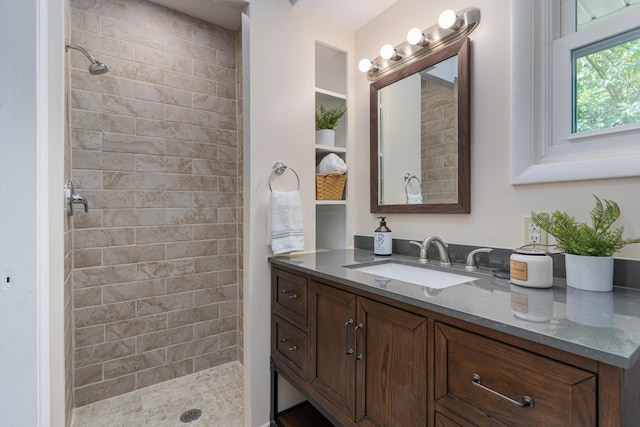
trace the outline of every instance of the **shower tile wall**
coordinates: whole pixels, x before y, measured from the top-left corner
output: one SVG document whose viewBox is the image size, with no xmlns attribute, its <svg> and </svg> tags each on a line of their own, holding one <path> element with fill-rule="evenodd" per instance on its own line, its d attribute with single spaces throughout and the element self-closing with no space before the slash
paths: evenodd
<svg viewBox="0 0 640 427">
<path fill-rule="evenodd" d="M 75 406 L 80 406 L 240 358 L 238 259 L 241 154 L 238 150 L 237 71 L 236 51 L 237 33 L 189 17 L 142 0 L 71 0 L 71 42 L 81 45 L 109 67 L 109 73 L 93 77 L 87 72 L 88 61 L 78 51 L 71 55 L 71 135 L 73 178 L 77 188 L 90 202 L 90 213 L 78 212 L 74 217 L 73 244 L 74 386 Z"/>
<path fill-rule="evenodd" d="M 239 296 L 238 301 L 238 333 L 239 359 L 242 363 L 244 359 L 243 319 L 243 291 L 244 287 L 243 276 L 243 220 L 243 162 L 239 160 L 238 165 L 237 185 L 238 187 L 238 212 L 237 216 L 238 224 L 238 287 Z M 236 50 L 237 92 L 238 130 L 238 153 L 239 159 L 243 159 L 243 152 L 244 148 L 243 139 L 243 119 L 242 86 L 243 82 L 242 75 L 242 31 L 239 30 L 236 41 Z"/>
</svg>

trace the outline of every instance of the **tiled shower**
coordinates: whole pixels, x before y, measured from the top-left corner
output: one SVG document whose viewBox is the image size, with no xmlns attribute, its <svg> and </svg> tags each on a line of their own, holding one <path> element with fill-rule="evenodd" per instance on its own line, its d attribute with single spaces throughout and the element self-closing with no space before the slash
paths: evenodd
<svg viewBox="0 0 640 427">
<path fill-rule="evenodd" d="M 213 25 L 143 0 L 71 0 L 68 5 L 69 41 L 82 46 L 110 68 L 108 74 L 92 75 L 87 71 L 87 59 L 77 52 L 68 54 L 69 68 L 69 152 L 65 168 L 77 189 L 89 202 L 89 213 L 77 209 L 65 233 L 66 273 L 67 410 L 232 361 L 242 360 L 242 295 L 241 286 L 242 214 L 241 73 L 239 32 Z"/>
</svg>

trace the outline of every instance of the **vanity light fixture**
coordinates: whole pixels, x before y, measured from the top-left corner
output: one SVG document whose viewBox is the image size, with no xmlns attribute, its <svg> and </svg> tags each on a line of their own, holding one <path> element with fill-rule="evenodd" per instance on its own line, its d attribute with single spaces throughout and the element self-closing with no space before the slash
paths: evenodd
<svg viewBox="0 0 640 427">
<path fill-rule="evenodd" d="M 452 10 L 449 9 L 442 12 L 439 17 L 438 22 L 439 26 L 444 29 L 449 29 L 454 31 L 458 30 L 462 26 L 463 22 L 461 18 Z"/>
<path fill-rule="evenodd" d="M 395 47 L 389 44 L 384 45 L 380 51 L 380 56 L 372 60 L 366 58 L 361 60 L 358 65 L 359 70 L 367 74 L 369 80 L 374 81 L 389 71 L 404 64 L 410 63 L 425 55 L 442 48 L 467 36 L 476 28 L 480 20 L 480 8 L 469 8 L 457 12 L 446 10 L 439 15 L 438 23 L 422 31 L 418 28 L 413 28 L 408 32 L 406 41 Z"/>
<path fill-rule="evenodd" d="M 411 45 L 417 45 L 423 47 L 428 45 L 429 41 L 422 31 L 418 28 L 413 28 L 408 31 L 406 38 L 408 43 Z"/>
</svg>

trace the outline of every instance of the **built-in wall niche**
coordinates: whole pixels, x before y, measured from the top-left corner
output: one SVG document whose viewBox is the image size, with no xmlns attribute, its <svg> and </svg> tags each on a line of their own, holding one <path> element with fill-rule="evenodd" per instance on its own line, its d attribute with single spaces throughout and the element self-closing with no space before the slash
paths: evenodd
<svg viewBox="0 0 640 427">
<path fill-rule="evenodd" d="M 348 107 L 347 91 L 347 51 L 316 41 L 315 50 L 315 109 L 322 105 L 329 110 L 338 106 Z M 316 249 L 343 249 L 348 246 L 347 213 L 347 194 L 346 189 L 341 200 L 316 200 Z M 348 139 L 348 112 L 341 118 L 337 126 L 334 146 L 319 145 L 313 142 L 315 149 L 315 168 L 328 153 L 334 153 L 347 162 Z M 347 171 L 347 183 L 349 178 L 349 171 Z"/>
</svg>

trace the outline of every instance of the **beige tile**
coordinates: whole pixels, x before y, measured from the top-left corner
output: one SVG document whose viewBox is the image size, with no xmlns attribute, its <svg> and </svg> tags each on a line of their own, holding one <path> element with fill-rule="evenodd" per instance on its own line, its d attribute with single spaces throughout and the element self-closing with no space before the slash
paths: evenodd
<svg viewBox="0 0 640 427">
<path fill-rule="evenodd" d="M 236 74 L 235 70 L 226 68 L 213 64 L 195 60 L 193 63 L 193 75 L 199 77 L 200 77 L 229 85 L 235 85 L 236 81 Z"/>
<path fill-rule="evenodd" d="M 218 154 L 217 146 L 207 143 L 195 143 L 190 141 L 168 140 L 166 144 L 166 153 L 168 156 L 187 157 L 215 160 Z"/>
<path fill-rule="evenodd" d="M 166 278 L 166 294 L 182 292 L 199 289 L 205 289 L 217 287 L 219 282 L 218 272 L 208 272 L 210 273 L 197 274 L 175 277 Z"/>
<path fill-rule="evenodd" d="M 158 156 L 140 154 L 136 156 L 136 170 L 142 172 L 170 173 L 187 174 L 191 174 L 193 171 L 193 160 L 181 158 Z"/>
<path fill-rule="evenodd" d="M 216 256 L 204 257 L 195 259 L 195 272 L 199 273 L 211 271 L 230 270 L 238 268 L 237 257 L 234 255 L 218 255 Z"/>
<path fill-rule="evenodd" d="M 78 249 L 73 252 L 74 268 L 81 268 L 98 266 L 102 265 L 102 249 Z"/>
<path fill-rule="evenodd" d="M 140 117 L 159 120 L 164 119 L 164 106 L 160 103 L 144 101 L 131 98 L 121 97 L 109 95 L 104 95 L 101 99 L 101 110 L 107 113 L 127 116 Z"/>
<path fill-rule="evenodd" d="M 213 208 L 191 208 L 187 209 L 166 209 L 166 223 L 174 225 L 191 224 L 198 224 L 217 223 L 217 209 Z"/>
<path fill-rule="evenodd" d="M 91 268 L 75 269 L 73 273 L 74 279 L 74 288 L 81 288 L 128 282 L 132 282 L 136 280 L 136 276 L 137 270 L 135 265 L 131 264 L 132 265 L 123 265 L 115 267 L 111 266 L 105 267 L 95 267 Z"/>
<path fill-rule="evenodd" d="M 147 191 L 136 191 L 135 207 L 140 208 L 184 208 L 193 206 L 193 198 L 191 193 L 187 192 Z"/>
<path fill-rule="evenodd" d="M 138 244 L 142 244 L 164 242 L 170 242 L 187 241 L 193 239 L 193 229 L 191 225 L 185 226 L 171 226 L 149 227 L 143 227 L 135 229 L 135 242 Z"/>
<path fill-rule="evenodd" d="M 218 115 L 210 112 L 168 105 L 165 108 L 165 120 L 175 122 L 192 124 L 198 126 L 217 127 L 218 121 Z"/>
<path fill-rule="evenodd" d="M 137 379 L 138 387 L 145 387 L 175 378 L 193 373 L 193 361 L 189 359 L 158 367 L 136 373 Z"/>
<path fill-rule="evenodd" d="M 209 304 L 182 310 L 173 311 L 168 313 L 168 324 L 170 328 L 181 326 L 213 320 L 220 317 L 220 304 Z"/>
<path fill-rule="evenodd" d="M 206 241 L 200 241 L 180 243 L 168 243 L 166 246 L 166 259 L 171 259 L 186 258 L 207 256 L 216 255 L 217 253 L 217 246 L 215 241 L 208 240 Z"/>
<path fill-rule="evenodd" d="M 76 388 L 74 392 L 74 398 L 76 406 L 81 406 L 111 397 L 123 394 L 135 390 L 136 380 L 134 375 L 127 376 L 82 387 Z"/>
<path fill-rule="evenodd" d="M 211 191 L 205 192 L 194 192 L 194 205 L 198 207 L 214 207 L 218 208 L 225 207 L 235 208 L 237 205 L 237 195 L 234 193 L 218 193 Z M 220 178 L 219 182 L 223 182 L 223 178 Z"/>
<path fill-rule="evenodd" d="M 102 304 L 102 287 L 94 287 L 92 288 L 77 289 L 73 291 L 73 305 L 75 309 L 79 308 L 83 308 L 93 306 L 98 306 Z"/>
<path fill-rule="evenodd" d="M 227 176 L 237 176 L 237 162 L 233 161 L 205 160 L 199 159 L 193 159 L 193 170 L 195 174 L 202 175 Z"/>
<path fill-rule="evenodd" d="M 219 349 L 218 340 L 218 336 L 213 336 L 176 345 L 167 347 L 167 360 L 169 363 L 216 351 Z"/>
<path fill-rule="evenodd" d="M 137 134 L 147 136 L 191 141 L 212 142 L 212 137 L 209 128 L 205 128 L 188 124 L 164 121 L 158 121 L 139 118 L 136 122 Z"/>
<path fill-rule="evenodd" d="M 237 228 L 235 224 L 206 224 L 202 225 L 194 225 L 193 227 L 194 235 L 201 239 L 224 239 L 235 238 L 237 233 Z"/>
<path fill-rule="evenodd" d="M 237 299 L 237 285 L 233 285 L 221 286 L 214 288 L 199 290 L 194 291 L 194 300 L 196 306 L 233 300 Z"/>
<path fill-rule="evenodd" d="M 146 279 L 163 277 L 180 276 L 186 275 L 194 273 L 194 259 L 180 259 L 178 260 L 162 261 L 142 263 L 138 264 L 137 280 L 146 280 Z"/>
<path fill-rule="evenodd" d="M 128 301 L 154 296 L 165 295 L 165 279 L 153 279 L 155 280 L 137 281 L 137 282 L 106 286 L 102 287 L 103 293 L 103 300 L 105 304 L 117 302 Z"/>
<path fill-rule="evenodd" d="M 150 245 L 140 245 L 124 247 L 111 247 L 103 249 L 103 265 L 110 265 L 163 260 L 165 257 L 165 248 L 164 244 L 154 244 Z"/>
<path fill-rule="evenodd" d="M 138 335 L 136 338 L 137 344 L 137 350 L 139 353 L 155 349 L 194 340 L 193 327 L 189 325 L 163 331 L 142 335 Z"/>
<path fill-rule="evenodd" d="M 103 222 L 105 227 L 147 226 L 163 225 L 165 221 L 165 213 L 163 209 L 119 209 L 111 210 L 104 210 Z"/>
<path fill-rule="evenodd" d="M 201 110 L 212 111 L 218 113 L 231 115 L 236 113 L 236 104 L 235 100 L 204 94 L 193 94 L 193 108 Z"/>
<path fill-rule="evenodd" d="M 79 169 L 106 170 L 135 171 L 135 154 L 115 153 L 105 153 L 87 150 L 73 150 L 73 156 L 74 168 Z"/>
<path fill-rule="evenodd" d="M 151 84 L 140 82 L 142 83 L 135 83 L 134 90 L 134 96 L 139 99 L 173 105 L 178 105 L 186 107 L 190 107 L 192 103 L 192 96 L 191 92 L 171 88 L 158 85 Z"/>
<path fill-rule="evenodd" d="M 76 249 L 83 248 L 90 248 L 110 246 L 132 245 L 135 241 L 135 228 L 116 228 L 114 229 L 94 229 L 78 230 L 74 231 L 74 245 Z"/>
<path fill-rule="evenodd" d="M 227 348 L 214 352 L 205 354 L 194 358 L 194 371 L 198 371 L 227 363 L 238 360 L 238 350 L 237 345 L 233 347 Z"/>
<path fill-rule="evenodd" d="M 102 132 L 84 130 L 78 129 L 73 129 L 71 133 L 71 142 L 72 148 L 76 149 L 91 150 L 100 150 L 102 147 Z"/>
<path fill-rule="evenodd" d="M 237 320 L 235 316 L 226 317 L 198 323 L 193 326 L 193 335 L 195 339 L 204 338 L 202 337 L 210 336 L 232 331 L 237 328 Z"/>
<path fill-rule="evenodd" d="M 85 347 L 75 350 L 74 355 L 75 367 L 84 367 L 123 357 L 129 356 L 135 354 L 136 342 L 135 338 L 128 338 L 122 340 L 114 341 Z"/>
<path fill-rule="evenodd" d="M 193 307 L 193 294 L 190 292 L 181 293 L 140 299 L 136 301 L 137 312 L 139 316 L 143 316 L 184 309 Z"/>
<path fill-rule="evenodd" d="M 75 189 L 79 190 L 90 189 L 101 189 L 103 184 L 103 171 L 79 170 L 73 171 L 72 179 L 74 183 Z"/>
<path fill-rule="evenodd" d="M 147 29 L 143 29 L 136 25 L 118 20 L 111 19 L 104 17 L 101 22 L 101 30 L 102 34 L 108 37 L 143 45 L 150 48 L 162 49 L 163 45 L 163 33 L 154 31 Z"/>
<path fill-rule="evenodd" d="M 74 334 L 75 344 L 76 348 L 99 344 L 105 342 L 105 329 L 104 325 L 97 325 L 81 328 L 74 328 Z"/>
<path fill-rule="evenodd" d="M 165 177 L 163 174 L 136 172 L 117 172 L 105 171 L 103 174 L 103 184 L 105 189 L 128 190 L 163 190 L 165 186 Z M 113 207 L 117 206 L 108 206 Z"/>
<path fill-rule="evenodd" d="M 74 387 L 78 387 L 102 381 L 103 377 L 103 373 L 102 369 L 103 365 L 101 363 L 99 364 L 93 365 L 74 369 Z"/>
<path fill-rule="evenodd" d="M 109 323 L 105 328 L 105 341 L 112 341 L 129 337 L 139 336 L 164 330 L 167 330 L 167 314 L 163 313 L 150 316 L 142 317 L 138 317 L 134 319 Z"/>
<path fill-rule="evenodd" d="M 167 361 L 167 350 L 163 348 L 126 357 L 104 363 L 104 379 L 106 380 L 117 377 L 164 365 Z"/>
<path fill-rule="evenodd" d="M 73 109 L 81 110 L 94 111 L 98 112 L 102 111 L 102 95 L 99 93 L 86 91 L 76 90 L 71 90 L 71 105 Z"/>
<path fill-rule="evenodd" d="M 197 176 L 175 175 L 170 174 L 166 176 L 167 181 L 166 186 L 167 184 L 166 190 L 171 191 L 211 191 L 217 189 L 218 178 L 213 176 Z"/>
<path fill-rule="evenodd" d="M 90 209 L 104 209 L 109 208 L 113 209 L 120 208 L 130 208 L 134 207 L 135 201 L 135 195 L 134 191 L 125 191 L 119 190 L 115 191 L 105 190 L 83 190 L 83 194 L 88 201 Z"/>
<path fill-rule="evenodd" d="M 75 325 L 77 327 L 82 327 L 91 326 L 129 319 L 135 317 L 135 302 L 131 301 L 132 302 L 125 302 L 95 306 L 86 308 L 74 309 Z"/>
</svg>

